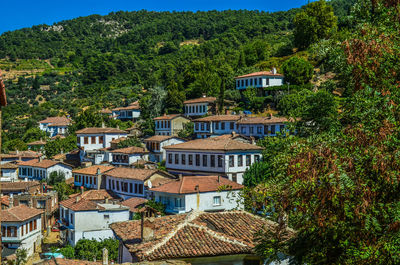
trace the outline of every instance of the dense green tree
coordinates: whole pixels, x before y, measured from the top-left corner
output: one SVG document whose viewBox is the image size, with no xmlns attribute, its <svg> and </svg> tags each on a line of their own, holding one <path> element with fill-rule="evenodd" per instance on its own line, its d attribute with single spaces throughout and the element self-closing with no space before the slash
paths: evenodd
<svg viewBox="0 0 400 265">
<path fill-rule="evenodd" d="M 117 144 L 118 148 L 123 148 L 132 146 L 141 147 L 142 147 L 142 144 L 140 140 L 136 137 L 130 137 L 125 140 L 121 141 Z"/>
<path fill-rule="evenodd" d="M 62 172 L 52 171 L 48 177 L 47 183 L 53 186 L 58 183 L 65 182 L 65 174 Z"/>
<path fill-rule="evenodd" d="M 58 138 L 54 140 L 48 141 L 44 147 L 46 158 L 51 158 L 55 155 L 62 153 L 67 153 L 77 148 L 77 139 L 75 135 L 71 135 L 64 138 Z"/>
<path fill-rule="evenodd" d="M 313 75 L 313 67 L 311 63 L 304 59 L 299 57 L 291 57 L 291 58 L 285 61 L 282 66 L 282 70 L 285 77 L 285 81 L 293 85 L 303 85 L 308 84 L 311 79 Z"/>
<path fill-rule="evenodd" d="M 304 10 L 296 14 L 294 21 L 294 40 L 296 46 L 302 49 L 307 48 L 311 44 L 316 42 L 321 39 L 329 37 L 332 32 L 336 29 L 337 18 L 334 14 L 333 7 L 324 0 L 317 0 L 319 1 L 312 2 L 307 5 Z"/>
<path fill-rule="evenodd" d="M 33 128 L 29 128 L 24 134 L 22 138 L 22 140 L 26 143 L 27 143 L 39 140 L 41 139 L 45 140 L 46 136 L 46 132 L 43 131 L 36 127 L 31 127 Z"/>
</svg>

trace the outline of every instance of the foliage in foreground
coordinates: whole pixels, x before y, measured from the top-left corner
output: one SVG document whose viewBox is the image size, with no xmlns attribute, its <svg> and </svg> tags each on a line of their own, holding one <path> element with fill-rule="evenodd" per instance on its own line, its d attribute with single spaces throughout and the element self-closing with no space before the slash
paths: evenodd
<svg viewBox="0 0 400 265">
<path fill-rule="evenodd" d="M 65 258 L 69 259 L 90 260 L 88 261 L 98 260 L 102 260 L 102 252 L 103 248 L 108 249 L 109 257 L 109 261 L 117 261 L 118 257 L 118 253 L 119 241 L 116 239 L 106 239 L 99 241 L 86 239 L 82 239 L 77 242 L 75 248 L 69 245 L 65 247 L 60 249 L 60 253 L 64 255 Z"/>
</svg>

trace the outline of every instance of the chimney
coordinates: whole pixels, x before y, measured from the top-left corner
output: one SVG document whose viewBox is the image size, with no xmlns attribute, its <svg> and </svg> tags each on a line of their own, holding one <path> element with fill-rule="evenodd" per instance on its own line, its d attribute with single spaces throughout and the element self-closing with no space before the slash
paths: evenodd
<svg viewBox="0 0 400 265">
<path fill-rule="evenodd" d="M 271 72 L 273 73 L 271 74 L 276 74 L 277 72 L 276 68 L 274 67 L 273 67 Z"/>
<path fill-rule="evenodd" d="M 109 202 L 109 198 L 105 196 L 105 204 L 108 204 Z"/>
<path fill-rule="evenodd" d="M 204 99 L 206 96 L 205 92 L 202 96 Z"/>
<path fill-rule="evenodd" d="M 178 177 L 179 180 L 181 181 L 183 177 L 182 174 L 179 174 Z"/>
<path fill-rule="evenodd" d="M 80 187 L 81 194 L 83 194 L 84 190 L 83 186 Z"/>
<path fill-rule="evenodd" d="M 102 122 L 102 128 L 105 128 L 105 124 L 106 123 Z"/>
<path fill-rule="evenodd" d="M 116 127 L 118 129 L 120 129 L 118 124 Z"/>
<path fill-rule="evenodd" d="M 233 130 L 231 134 L 233 138 L 234 137 L 236 136 L 236 132 L 234 131 Z"/>
<path fill-rule="evenodd" d="M 144 219 L 145 211 L 141 212 L 141 239 L 142 241 L 146 241 L 151 240 L 154 236 L 154 227 L 153 220 L 154 222 L 154 217 Z"/>
<path fill-rule="evenodd" d="M 75 198 L 75 202 L 78 203 L 80 199 L 80 196 L 78 194 Z"/>
<path fill-rule="evenodd" d="M 108 265 L 108 250 L 107 248 L 103 248 L 102 251 L 102 265 Z"/>
<path fill-rule="evenodd" d="M 64 154 L 63 148 L 61 148 L 61 154 Z"/>
<path fill-rule="evenodd" d="M 43 157 L 41 156 L 39 156 L 39 162 L 42 162 L 43 161 Z"/>
<path fill-rule="evenodd" d="M 272 119 L 272 115 L 273 117 L 272 113 L 269 113 L 269 119 Z"/>
<path fill-rule="evenodd" d="M 16 154 L 19 154 L 19 150 L 16 150 Z"/>
<path fill-rule="evenodd" d="M 13 194 L 10 194 L 9 203 L 9 207 L 10 209 L 14 207 L 14 203 Z"/>
<path fill-rule="evenodd" d="M 254 137 L 252 135 L 250 138 L 251 144 L 256 145 L 256 142 Z"/>
<path fill-rule="evenodd" d="M 28 203 L 28 207 L 30 208 L 34 207 L 33 206 L 32 200 L 29 200 Z"/>
</svg>

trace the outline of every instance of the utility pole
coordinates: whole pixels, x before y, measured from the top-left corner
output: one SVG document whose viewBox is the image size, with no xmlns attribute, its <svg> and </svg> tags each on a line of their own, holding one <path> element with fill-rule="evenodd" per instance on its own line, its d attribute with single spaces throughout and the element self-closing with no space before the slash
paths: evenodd
<svg viewBox="0 0 400 265">
<path fill-rule="evenodd" d="M 2 136 L 2 107 L 7 105 L 5 87 L 2 78 L 2 73 L 0 69 L 0 177 L 2 177 L 1 166 L 1 160 Z M 1 229 L 0 230 L 0 261 L 1 263 L 2 244 L 2 234 Z M 1 193 L 1 180 L 0 182 L 0 195 Z M 1 215 L 0 217 L 0 228 L 1 228 Z M 1 209 L 1 204 L 0 206 L 0 211 Z M 0 199 L 1 201 L 1 197 Z"/>
</svg>

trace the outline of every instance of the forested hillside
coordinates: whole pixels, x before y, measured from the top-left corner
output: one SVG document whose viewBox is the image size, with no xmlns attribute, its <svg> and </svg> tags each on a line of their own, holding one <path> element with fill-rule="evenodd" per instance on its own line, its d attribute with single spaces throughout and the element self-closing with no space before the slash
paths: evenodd
<svg viewBox="0 0 400 265">
<path fill-rule="evenodd" d="M 4 125 L 6 139 L 15 141 L 4 145 L 5 151 L 24 147 L 19 136 L 35 125 L 37 121 L 48 116 L 66 114 L 75 119 L 88 105 L 90 110 L 125 105 L 140 98 L 144 117 L 147 127 L 151 127 L 150 118 L 163 112 L 181 112 L 183 100 L 200 96 L 206 94 L 240 102 L 240 97 L 234 89 L 233 76 L 257 70 L 267 70 L 274 66 L 279 68 L 283 61 L 295 53 L 292 33 L 294 16 L 298 10 L 294 9 L 288 11 L 272 13 L 242 10 L 238 11 L 178 12 L 117 12 L 104 16 L 94 15 L 57 23 L 51 26 L 41 25 L 5 33 L 0 36 L 0 66 L 9 78 L 6 83 L 10 105 L 4 109 Z M 337 0 L 331 2 L 342 21 L 349 13 L 352 1 Z M 153 93 L 162 96 L 159 108 L 153 108 Z M 310 55 L 305 51 L 297 54 L 306 58 Z"/>
</svg>

